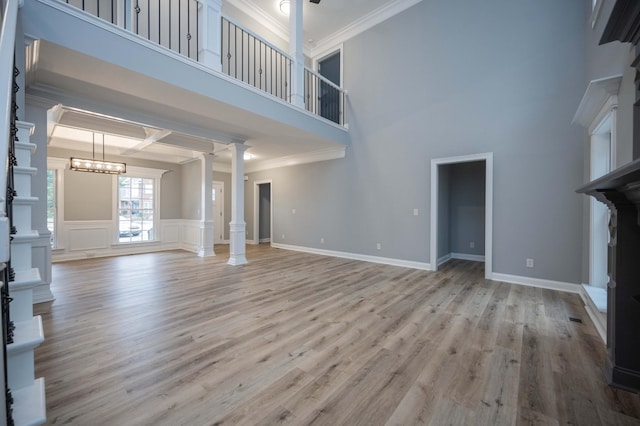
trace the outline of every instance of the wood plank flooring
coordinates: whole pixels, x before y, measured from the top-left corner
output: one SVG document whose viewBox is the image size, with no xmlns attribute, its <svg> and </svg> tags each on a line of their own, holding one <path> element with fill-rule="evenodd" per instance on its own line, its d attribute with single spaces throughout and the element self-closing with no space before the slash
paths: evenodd
<svg viewBox="0 0 640 426">
<path fill-rule="evenodd" d="M 104 425 L 237 425 L 241 424 L 342 425 L 510 425 L 517 424 L 640 425 L 640 396 L 606 386 L 601 371 L 606 352 L 577 295 L 484 280 L 483 264 L 452 260 L 436 273 L 279 250 L 264 245 L 247 247 L 250 264 L 238 268 L 226 265 L 228 247 L 216 247 L 218 256 L 204 259 L 182 251 L 67 262 L 54 265 L 52 289 L 57 299 L 43 317 L 46 340 L 36 352 L 36 377 L 45 376 L 49 424 Z M 569 316 L 582 318 L 583 323 L 569 322 Z"/>
</svg>

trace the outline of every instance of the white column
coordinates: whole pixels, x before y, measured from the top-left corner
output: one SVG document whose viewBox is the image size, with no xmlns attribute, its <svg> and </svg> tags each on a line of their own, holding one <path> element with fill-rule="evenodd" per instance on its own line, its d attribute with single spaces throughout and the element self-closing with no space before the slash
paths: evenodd
<svg viewBox="0 0 640 426">
<path fill-rule="evenodd" d="M 203 257 L 215 256 L 214 247 L 214 228 L 212 198 L 212 164 L 213 156 L 203 152 L 201 155 L 201 208 L 200 237 L 200 246 L 198 252 L 198 256 Z"/>
<path fill-rule="evenodd" d="M 291 104 L 304 108 L 304 63 L 303 40 L 303 0 L 291 0 L 290 4 L 289 27 L 289 36 L 290 54 L 293 58 L 292 71 Z"/>
<path fill-rule="evenodd" d="M 198 0 L 198 4 L 199 12 L 198 16 L 199 22 L 198 22 L 200 34 L 198 36 L 200 37 L 199 62 L 212 69 L 218 71 L 222 71 L 221 56 L 221 12 L 222 0 Z"/>
<path fill-rule="evenodd" d="M 232 219 L 230 223 L 230 256 L 228 262 L 229 265 L 240 265 L 248 263 L 246 256 L 246 224 L 244 218 L 244 152 L 248 147 L 242 143 L 233 143 L 229 145 L 232 153 L 232 172 L 231 187 Z"/>
</svg>

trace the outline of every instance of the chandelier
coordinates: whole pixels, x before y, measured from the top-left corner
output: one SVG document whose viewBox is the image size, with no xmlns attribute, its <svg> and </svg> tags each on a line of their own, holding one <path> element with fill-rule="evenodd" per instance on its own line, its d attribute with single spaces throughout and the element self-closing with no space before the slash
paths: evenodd
<svg viewBox="0 0 640 426">
<path fill-rule="evenodd" d="M 74 157 L 70 157 L 70 170 L 88 172 L 110 174 L 121 174 L 126 173 L 126 164 L 121 162 L 105 161 L 104 156 L 105 152 L 104 143 L 104 134 L 102 134 L 102 160 L 95 158 L 95 133 L 93 133 L 92 152 L 92 159 L 86 159 Z"/>
</svg>

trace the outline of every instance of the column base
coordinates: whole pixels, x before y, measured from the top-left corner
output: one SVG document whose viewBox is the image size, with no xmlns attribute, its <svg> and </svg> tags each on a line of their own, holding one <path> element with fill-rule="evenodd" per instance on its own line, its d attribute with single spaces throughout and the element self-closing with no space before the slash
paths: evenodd
<svg viewBox="0 0 640 426">
<path fill-rule="evenodd" d="M 230 256 L 227 264 L 235 266 L 249 263 L 246 257 L 246 238 L 245 234 L 246 224 L 244 223 L 230 223 Z"/>
<path fill-rule="evenodd" d="M 215 252 L 214 252 L 213 248 L 208 248 L 206 249 L 200 249 L 197 254 L 200 257 L 211 257 L 215 256 Z"/>
<path fill-rule="evenodd" d="M 215 256 L 214 247 L 214 226 L 212 221 L 202 221 L 200 225 L 200 245 L 198 248 L 198 257 L 208 257 Z"/>
</svg>

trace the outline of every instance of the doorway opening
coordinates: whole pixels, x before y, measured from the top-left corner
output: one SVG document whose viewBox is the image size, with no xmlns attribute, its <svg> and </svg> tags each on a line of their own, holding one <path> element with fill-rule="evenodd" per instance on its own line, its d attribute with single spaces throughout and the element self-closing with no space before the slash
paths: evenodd
<svg viewBox="0 0 640 426">
<path fill-rule="evenodd" d="M 213 221 L 214 229 L 214 245 L 224 243 L 224 192 L 224 182 L 214 181 L 212 183 Z"/>
<path fill-rule="evenodd" d="M 262 181 L 255 181 L 254 186 L 254 244 L 267 243 L 271 243 L 273 216 L 272 189 L 272 180 L 264 180 Z"/>
<path fill-rule="evenodd" d="M 464 156 L 435 159 L 431 160 L 431 189 L 430 258 L 431 270 L 436 271 L 439 265 L 452 258 L 457 258 L 485 262 L 485 278 L 490 279 L 492 274 L 493 158 L 493 152 Z"/>
<path fill-rule="evenodd" d="M 320 83 L 318 96 L 320 112 L 321 116 L 330 120 L 336 123 L 340 123 L 340 103 L 341 99 L 340 92 L 328 83 L 321 81 Z M 317 63 L 318 73 L 337 86 L 341 86 L 342 79 L 341 50 L 338 50 L 321 59 Z"/>
</svg>

